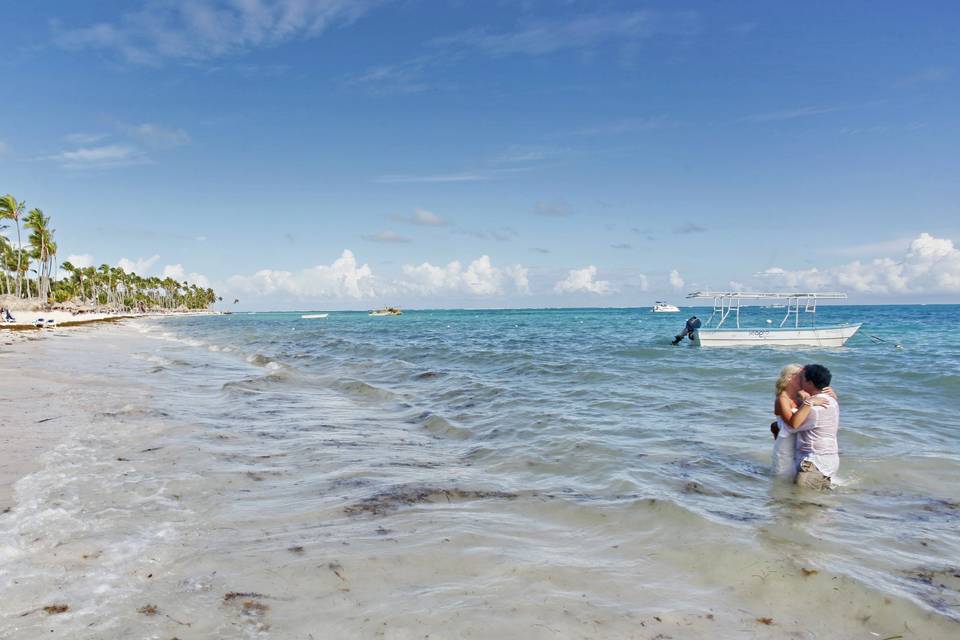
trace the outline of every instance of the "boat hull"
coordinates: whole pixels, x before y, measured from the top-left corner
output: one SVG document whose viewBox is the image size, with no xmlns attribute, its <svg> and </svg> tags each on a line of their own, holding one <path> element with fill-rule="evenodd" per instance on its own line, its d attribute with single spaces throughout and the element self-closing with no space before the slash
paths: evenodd
<svg viewBox="0 0 960 640">
<path fill-rule="evenodd" d="M 861 323 L 856 324 L 820 327 L 788 328 L 728 329 L 701 329 L 696 332 L 694 343 L 704 347 L 772 346 L 791 347 L 841 347 L 860 329 Z"/>
</svg>

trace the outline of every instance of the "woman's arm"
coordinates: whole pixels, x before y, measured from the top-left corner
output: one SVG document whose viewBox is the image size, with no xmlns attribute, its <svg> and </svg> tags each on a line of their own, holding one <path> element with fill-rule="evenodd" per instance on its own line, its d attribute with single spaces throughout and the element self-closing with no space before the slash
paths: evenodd
<svg viewBox="0 0 960 640">
<path fill-rule="evenodd" d="M 787 393 L 779 393 L 775 400 L 774 414 L 788 421 L 797 404 L 791 399 Z"/>
<path fill-rule="evenodd" d="M 824 406 L 830 403 L 826 398 L 815 396 L 806 396 L 794 414 L 788 418 L 784 418 L 788 423 L 792 429 L 798 429 L 804 422 L 807 418 L 813 406 Z"/>
</svg>

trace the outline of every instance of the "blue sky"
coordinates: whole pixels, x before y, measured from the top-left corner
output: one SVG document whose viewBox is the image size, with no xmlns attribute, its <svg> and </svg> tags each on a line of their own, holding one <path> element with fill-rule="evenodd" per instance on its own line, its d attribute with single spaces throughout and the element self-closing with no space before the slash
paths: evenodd
<svg viewBox="0 0 960 640">
<path fill-rule="evenodd" d="M 2 70 L 8 97 L 0 102 L 0 188 L 53 216 L 61 256 L 205 282 L 249 308 L 364 308 L 384 304 L 412 306 L 636 306 L 710 287 L 841 289 L 860 302 L 915 301 L 957 302 L 960 291 L 960 159 L 960 45 L 956 36 L 960 7 L 954 2 L 804 2 L 346 2 L 338 0 L 160 0 L 153 2 L 3 3 L 6 29 Z"/>
</svg>

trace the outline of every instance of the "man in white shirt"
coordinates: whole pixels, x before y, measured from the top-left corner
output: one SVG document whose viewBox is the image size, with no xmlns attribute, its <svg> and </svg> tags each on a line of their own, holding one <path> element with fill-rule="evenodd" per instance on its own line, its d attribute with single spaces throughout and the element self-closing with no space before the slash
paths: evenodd
<svg viewBox="0 0 960 640">
<path fill-rule="evenodd" d="M 823 365 L 811 364 L 804 366 L 802 373 L 802 391 L 809 395 L 803 402 L 810 407 L 809 413 L 800 426 L 796 430 L 797 437 L 795 459 L 797 466 L 796 484 L 801 487 L 820 490 L 829 488 L 831 481 L 839 466 L 839 452 L 837 436 L 839 428 L 839 405 L 834 397 L 822 391 L 830 385 L 832 375 Z"/>
</svg>

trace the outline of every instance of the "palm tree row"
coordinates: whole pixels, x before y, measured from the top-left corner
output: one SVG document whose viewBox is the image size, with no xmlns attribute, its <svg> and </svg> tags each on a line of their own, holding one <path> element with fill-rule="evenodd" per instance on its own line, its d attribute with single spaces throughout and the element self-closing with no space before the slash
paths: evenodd
<svg viewBox="0 0 960 640">
<path fill-rule="evenodd" d="M 0 234 L 0 269 L 3 279 L 0 285 L 0 293 L 21 298 L 35 299 L 42 304 L 73 302 L 101 309 L 106 308 L 119 311 L 140 310 L 206 309 L 219 299 L 213 290 L 171 278 L 144 277 L 102 263 L 99 268 L 75 266 L 68 261 L 56 266 L 57 244 L 54 239 L 55 230 L 50 226 L 50 217 L 37 208 L 32 209 L 24 215 L 25 203 L 8 194 L 0 197 L 0 231 L 8 226 L 2 222 L 8 220 L 14 221 L 17 231 L 17 247 Z M 21 237 L 21 222 L 30 233 L 25 248 Z M 28 275 L 31 271 L 37 274 L 33 282 Z M 66 273 L 66 277 L 57 278 L 58 271 Z"/>
</svg>

